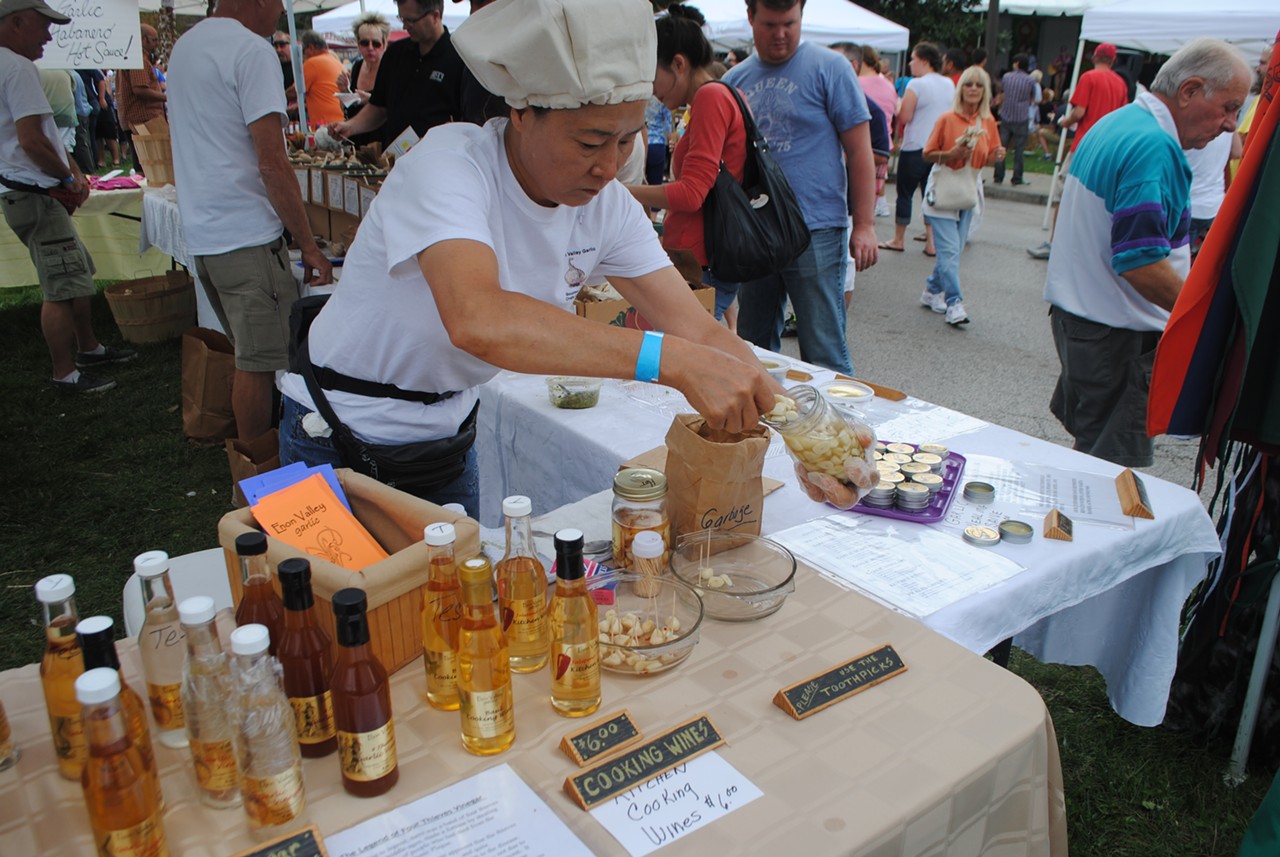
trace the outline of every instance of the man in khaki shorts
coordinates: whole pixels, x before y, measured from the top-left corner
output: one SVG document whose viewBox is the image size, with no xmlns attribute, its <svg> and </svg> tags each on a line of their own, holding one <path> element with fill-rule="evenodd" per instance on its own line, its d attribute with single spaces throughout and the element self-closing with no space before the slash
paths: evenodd
<svg viewBox="0 0 1280 857">
<path fill-rule="evenodd" d="M 88 186 L 78 167 L 67 158 L 48 101 L 43 92 L 34 61 L 43 55 L 44 45 L 51 40 L 50 25 L 71 22 L 40 0 L 0 0 L 0 207 L 8 224 L 29 250 L 42 290 L 41 326 L 52 359 L 52 383 L 59 389 L 87 393 L 107 391 L 116 385 L 114 380 L 82 374 L 79 369 L 133 359 L 135 351 L 104 346 L 95 335 L 90 321 L 90 301 L 95 292 L 93 263 L 69 216 L 88 197 Z"/>
<path fill-rule="evenodd" d="M 330 283 L 332 268 L 313 240 L 296 179 L 287 159 L 283 131 L 286 107 L 279 60 L 268 41 L 283 10 L 279 0 L 222 0 L 214 13 L 178 39 L 170 58 L 168 99 L 178 203 L 187 245 L 214 310 L 235 347 L 236 367 L 231 400 L 239 438 L 250 441 L 271 429 L 275 372 L 287 368 L 288 314 L 299 293 L 282 233 L 287 229 L 300 246 L 309 283 Z"/>
</svg>

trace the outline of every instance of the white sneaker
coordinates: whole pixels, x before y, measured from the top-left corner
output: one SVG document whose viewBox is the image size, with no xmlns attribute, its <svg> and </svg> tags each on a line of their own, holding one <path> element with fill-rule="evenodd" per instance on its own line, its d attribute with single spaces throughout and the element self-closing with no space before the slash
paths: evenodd
<svg viewBox="0 0 1280 857">
<path fill-rule="evenodd" d="M 1051 242 L 1044 242 L 1036 248 L 1027 248 L 1026 251 L 1031 258 L 1043 260 L 1047 260 L 1051 253 Z"/>
<path fill-rule="evenodd" d="M 920 298 L 920 303 L 929 308 L 934 312 L 939 314 L 947 312 L 947 307 L 945 297 L 943 293 L 933 293 L 925 289 Z"/>
<path fill-rule="evenodd" d="M 962 301 L 959 301 L 946 307 L 945 312 L 946 313 L 945 320 L 947 324 L 954 326 L 969 323 L 970 320 L 966 312 Z"/>
<path fill-rule="evenodd" d="M 875 212 L 875 217 L 886 217 L 891 216 L 892 212 L 886 198 L 884 197 L 877 197 Z"/>
</svg>

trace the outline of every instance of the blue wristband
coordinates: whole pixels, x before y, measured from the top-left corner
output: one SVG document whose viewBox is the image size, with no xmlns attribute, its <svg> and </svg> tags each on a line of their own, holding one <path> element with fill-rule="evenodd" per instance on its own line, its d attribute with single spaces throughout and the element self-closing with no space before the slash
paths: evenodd
<svg viewBox="0 0 1280 857">
<path fill-rule="evenodd" d="M 635 379 L 644 382 L 655 382 L 659 380 L 662 343 L 664 333 L 646 330 L 637 359 L 635 370 Z"/>
</svg>

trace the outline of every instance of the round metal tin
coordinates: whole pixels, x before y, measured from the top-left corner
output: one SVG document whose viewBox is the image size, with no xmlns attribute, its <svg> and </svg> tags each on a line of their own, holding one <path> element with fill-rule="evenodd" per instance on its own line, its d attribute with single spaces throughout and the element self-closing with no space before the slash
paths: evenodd
<svg viewBox="0 0 1280 857">
<path fill-rule="evenodd" d="M 926 486 L 932 495 L 940 490 L 944 483 L 943 477 L 932 473 L 924 473 L 912 476 L 912 482 Z"/>
<path fill-rule="evenodd" d="M 902 472 L 913 478 L 917 475 L 930 473 L 933 471 L 928 464 L 913 461 L 899 466 Z"/>
<path fill-rule="evenodd" d="M 999 543 L 1000 539 L 1000 535 L 998 531 L 990 527 L 982 526 L 971 526 L 964 529 L 962 536 L 965 541 L 970 544 L 981 547 L 990 547 Z"/>
<path fill-rule="evenodd" d="M 909 444 L 899 442 L 887 444 L 887 451 L 893 453 L 897 453 L 910 455 L 916 453 L 916 448 Z"/>
<path fill-rule="evenodd" d="M 884 455 L 883 460 L 889 461 L 900 465 L 912 462 L 912 455 L 905 453 L 889 452 Z"/>
<path fill-rule="evenodd" d="M 932 472 L 937 472 L 941 470 L 942 466 L 942 458 L 937 455 L 929 453 L 917 453 L 912 456 L 913 461 L 916 463 L 927 465 Z"/>
<path fill-rule="evenodd" d="M 1032 526 L 1020 520 L 1008 519 L 1001 522 L 998 527 L 999 533 L 1002 541 L 1012 544 L 1023 544 L 1028 543 L 1032 540 L 1034 533 Z"/>
<path fill-rule="evenodd" d="M 949 454 L 949 450 L 946 446 L 939 444 L 928 443 L 917 446 L 917 452 L 937 455 L 941 458 L 945 459 Z"/>
<path fill-rule="evenodd" d="M 995 487 L 987 482 L 971 481 L 964 484 L 963 495 L 966 500 L 978 504 L 989 504 L 993 502 L 995 498 Z"/>
</svg>

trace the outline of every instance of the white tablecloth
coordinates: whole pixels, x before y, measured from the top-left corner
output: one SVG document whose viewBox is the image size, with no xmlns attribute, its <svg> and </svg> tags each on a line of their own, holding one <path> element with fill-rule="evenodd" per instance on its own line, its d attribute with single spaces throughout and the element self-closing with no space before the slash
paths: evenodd
<svg viewBox="0 0 1280 857">
<path fill-rule="evenodd" d="M 1125 719 L 1143 726 L 1161 722 L 1175 665 L 1179 612 L 1192 587 L 1204 576 L 1206 561 L 1218 551 L 1214 527 L 1195 492 L 1153 477 L 1144 477 L 1157 520 L 1135 520 L 1132 530 L 1077 524 L 1076 540 L 1069 543 L 1036 538 L 1030 545 L 997 547 L 1028 569 L 1001 584 L 924 617 L 924 623 L 974 652 L 984 652 L 1008 637 L 1043 661 L 1096 666 L 1105 678 L 1113 707 Z M 654 385 L 606 380 L 598 407 L 579 411 L 555 409 L 548 402 L 543 377 L 502 373 L 482 388 L 478 438 L 482 491 L 481 522 L 492 527 L 500 521 L 500 499 L 516 492 L 532 497 L 536 515 L 607 489 L 620 463 L 662 443 L 673 413 L 690 411 L 678 392 Z M 947 445 L 963 455 L 983 454 L 1108 475 L 1119 473 L 1118 466 L 997 426 L 991 425 L 952 438 Z M 765 474 L 784 481 L 784 487 L 766 497 L 763 528 L 766 535 L 835 511 L 811 501 L 795 486 L 789 458 L 775 445 L 765 463 Z M 910 399 L 902 403 L 875 402 L 879 416 L 927 405 Z M 808 367 L 820 383 L 832 374 Z M 879 520 L 870 526 L 889 527 L 890 522 Z M 607 510 L 606 491 L 599 504 Z M 608 537 L 606 531 L 587 538 Z"/>
</svg>

